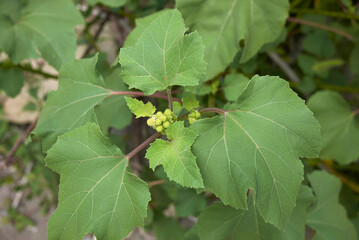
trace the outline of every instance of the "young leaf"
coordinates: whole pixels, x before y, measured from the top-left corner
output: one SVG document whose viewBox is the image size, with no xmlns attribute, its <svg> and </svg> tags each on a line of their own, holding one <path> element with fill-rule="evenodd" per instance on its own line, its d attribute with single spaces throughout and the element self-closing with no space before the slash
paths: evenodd
<svg viewBox="0 0 359 240">
<path fill-rule="evenodd" d="M 53 0 L 49 1 L 43 0 L 30 0 L 26 1 L 14 0 L 2 0 L 0 3 L 0 48 L 6 52 L 14 63 L 18 63 L 24 59 L 37 58 L 41 57 L 48 61 L 53 66 L 58 69 L 66 62 L 75 58 L 76 44 L 76 37 L 74 31 L 75 25 L 82 24 L 83 20 L 79 12 L 70 0 Z"/>
<path fill-rule="evenodd" d="M 312 240 L 329 239 L 356 240 L 356 231 L 352 223 L 348 218 L 344 207 L 339 202 L 339 195 L 341 187 L 341 183 L 339 179 L 323 171 L 316 171 L 308 175 L 308 178 L 316 196 L 318 199 L 317 203 L 312 207 L 310 209 L 308 213 L 307 225 L 317 232 Z"/>
<path fill-rule="evenodd" d="M 152 143 L 146 153 L 146 158 L 150 159 L 150 166 L 153 170 L 159 165 L 163 165 L 165 171 L 170 179 L 186 187 L 198 188 L 203 187 L 203 181 L 200 172 L 196 163 L 196 158 L 191 151 L 191 147 L 197 137 L 196 133 L 188 128 L 185 128 L 183 122 L 176 122 L 168 127 L 166 134 L 170 141 L 159 139 Z"/>
<path fill-rule="evenodd" d="M 193 147 L 193 152 L 196 157 L 204 182 L 205 189 L 211 191 L 219 197 L 224 203 L 240 209 L 247 209 L 246 193 L 250 187 L 256 192 L 256 206 L 265 221 L 271 223 L 280 228 L 285 226 L 294 207 L 300 185 L 303 178 L 303 167 L 298 157 L 314 157 L 318 155 L 321 146 L 320 135 L 320 128 L 318 123 L 304 103 L 289 87 L 288 83 L 278 77 L 263 76 L 265 77 L 254 76 L 238 100 L 237 104 L 230 105 L 232 111 L 223 111 L 223 115 L 208 119 L 198 120 L 192 126 L 199 136 Z"/>
<path fill-rule="evenodd" d="M 224 80 L 224 94 L 226 98 L 230 101 L 237 101 L 238 97 L 242 94 L 249 81 L 249 80 L 245 75 L 241 74 L 227 74 Z"/>
<path fill-rule="evenodd" d="M 107 138 L 103 136 L 98 126 L 93 123 L 89 123 L 59 137 L 57 143 L 49 150 L 46 159 L 47 166 L 61 175 L 59 191 L 59 202 L 56 210 L 49 220 L 47 233 L 50 240 L 55 239 L 63 239 L 82 240 L 85 234 L 94 233 L 98 239 L 122 239 L 136 226 L 142 226 L 147 212 L 147 205 L 150 199 L 149 191 L 146 183 L 128 171 L 128 158 Z"/>
<path fill-rule="evenodd" d="M 315 199 L 310 188 L 302 185 L 300 189 L 296 205 L 284 230 L 282 231 L 263 220 L 255 207 L 255 201 L 253 193 L 249 195 L 248 202 L 249 210 L 238 210 L 228 206 L 226 206 L 219 202 L 215 203 L 203 211 L 200 216 L 198 221 L 200 237 L 207 240 L 239 240 L 243 239 L 260 240 L 264 239 L 269 240 L 301 240 L 305 239 L 305 226 L 308 206 L 313 203 Z"/>
<path fill-rule="evenodd" d="M 0 69 L 0 89 L 3 89 L 9 97 L 14 97 L 20 92 L 24 82 L 24 76 L 23 72 L 19 69 Z"/>
<path fill-rule="evenodd" d="M 176 10 L 167 10 L 158 15 L 144 31 L 134 46 L 121 49 L 119 59 L 122 69 L 122 76 L 125 82 L 132 88 L 137 88 L 143 91 L 147 96 L 157 91 L 166 89 L 171 86 L 175 85 L 190 86 L 198 85 L 199 82 L 204 76 L 206 64 L 203 59 L 203 46 L 202 41 L 198 33 L 193 33 L 185 35 L 186 30 L 180 13 Z"/>
<path fill-rule="evenodd" d="M 43 138 L 43 151 L 46 152 L 55 142 L 58 136 L 66 132 L 76 128 L 88 122 L 97 122 L 97 118 L 95 112 L 94 107 L 104 100 L 103 99 L 111 94 L 110 90 L 105 89 L 102 77 L 96 72 L 95 68 L 97 60 L 97 55 L 91 59 L 75 60 L 66 64 L 61 68 L 58 88 L 56 92 L 50 92 L 47 100 L 40 114 L 38 123 L 33 133 Z"/>
<path fill-rule="evenodd" d="M 342 164 L 348 164 L 355 161 L 359 158 L 359 123 L 355 116 L 351 110 L 349 105 L 338 93 L 330 91 L 320 91 L 311 97 L 308 102 L 308 106 L 313 112 L 315 116 L 321 125 L 321 132 L 323 140 L 323 145 L 321 150 L 320 157 L 324 159 L 333 159 Z"/>
<path fill-rule="evenodd" d="M 151 102 L 147 102 L 145 105 L 141 100 L 138 100 L 134 98 L 129 97 L 125 97 L 126 102 L 128 106 L 132 112 L 136 117 L 136 118 L 143 117 L 150 117 L 153 115 L 156 110 L 156 109 L 152 104 Z"/>
<path fill-rule="evenodd" d="M 244 39 L 244 44 L 240 61 L 242 63 L 247 61 L 257 53 L 264 44 L 275 41 L 281 33 L 288 14 L 289 5 L 288 0 L 258 0 L 254 2 L 250 1 L 226 0 L 222 0 L 220 4 L 216 1 L 190 0 L 177 0 L 176 3 L 184 18 L 187 25 L 199 32 L 203 39 L 205 47 L 204 57 L 208 64 L 207 71 L 207 79 L 211 79 L 226 68 L 232 61 L 240 47 L 240 41 Z"/>
<path fill-rule="evenodd" d="M 199 104 L 198 100 L 196 98 L 193 94 L 188 92 L 184 92 L 182 96 L 182 98 L 183 106 L 189 111 L 193 109 L 198 108 Z"/>
</svg>

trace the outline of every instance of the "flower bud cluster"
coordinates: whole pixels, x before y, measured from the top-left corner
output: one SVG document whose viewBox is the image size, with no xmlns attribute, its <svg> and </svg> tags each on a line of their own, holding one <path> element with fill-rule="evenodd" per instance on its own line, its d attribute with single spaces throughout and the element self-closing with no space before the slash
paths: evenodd
<svg viewBox="0 0 359 240">
<path fill-rule="evenodd" d="M 191 124 L 197 120 L 201 118 L 201 115 L 198 110 L 191 110 L 191 111 L 188 118 L 190 124 Z"/>
<path fill-rule="evenodd" d="M 164 133 L 167 128 L 175 121 L 177 120 L 177 118 L 170 109 L 167 109 L 163 112 L 159 111 L 147 120 L 147 125 L 153 128 L 158 132 Z"/>
</svg>

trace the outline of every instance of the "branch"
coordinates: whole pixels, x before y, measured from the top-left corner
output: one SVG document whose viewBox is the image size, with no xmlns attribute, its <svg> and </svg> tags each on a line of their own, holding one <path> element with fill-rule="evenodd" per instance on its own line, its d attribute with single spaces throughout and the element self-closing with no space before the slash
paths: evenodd
<svg viewBox="0 0 359 240">
<path fill-rule="evenodd" d="M 168 97 L 166 95 L 158 94 L 160 93 L 155 93 L 151 95 L 146 95 L 142 92 L 126 91 L 112 91 L 110 96 L 119 95 L 135 96 L 138 97 L 142 96 L 155 98 L 166 99 L 167 101 Z M 172 97 L 172 100 L 178 102 L 182 104 L 182 101 L 180 99 Z"/>
<path fill-rule="evenodd" d="M 85 51 L 82 57 L 83 58 L 88 55 L 93 48 L 96 48 L 97 52 L 99 49 L 97 45 L 96 46 L 96 41 L 97 41 L 106 23 L 109 19 L 110 18 L 110 14 L 107 13 L 106 17 L 104 19 L 100 24 L 100 25 L 93 38 L 92 37 L 90 33 L 89 35 L 90 39 L 90 43 L 86 50 Z"/>
<path fill-rule="evenodd" d="M 144 148 L 153 141 L 159 136 L 160 136 L 161 133 L 158 133 L 158 132 L 154 134 L 147 139 L 138 146 L 132 151 L 128 154 L 127 153 L 126 158 L 129 160 L 130 159 Z"/>
<path fill-rule="evenodd" d="M 162 179 L 163 180 L 157 180 L 149 182 L 148 183 L 148 187 L 150 188 L 157 185 L 164 184 L 166 181 Z"/>
<path fill-rule="evenodd" d="M 300 79 L 288 63 L 281 59 L 281 58 L 278 53 L 272 52 L 268 52 L 267 54 L 276 65 L 287 75 L 289 79 L 293 82 L 299 83 L 300 81 Z"/>
<path fill-rule="evenodd" d="M 345 176 L 335 170 L 332 166 L 332 165 L 331 161 L 323 161 L 323 162 L 318 164 L 319 167 L 336 176 L 340 179 L 342 183 L 346 184 L 350 189 L 357 193 L 359 193 L 359 185 L 355 182 L 351 180 Z"/>
<path fill-rule="evenodd" d="M 322 10 L 306 9 L 297 9 L 295 8 L 290 10 L 290 13 L 312 14 L 321 15 L 329 17 L 342 18 L 354 20 L 353 19 L 359 20 L 359 16 L 358 15 L 347 12 L 339 12 Z"/>
<path fill-rule="evenodd" d="M 10 151 L 5 157 L 5 159 L 2 163 L 1 165 L 4 165 L 1 167 L 5 167 L 9 164 L 10 164 L 13 157 L 16 151 L 25 141 L 29 135 L 35 127 L 37 123 L 37 118 L 26 130 L 24 134 L 21 137 L 20 136 L 12 147 Z"/>
<path fill-rule="evenodd" d="M 5 63 L 0 63 L 0 67 L 4 69 L 8 69 L 17 68 L 21 69 L 21 70 L 33 73 L 38 74 L 46 78 L 52 78 L 57 79 L 58 77 L 58 75 L 54 75 L 49 73 L 43 72 L 42 70 L 38 69 L 34 69 L 29 66 L 24 66 L 19 64 L 15 64 L 7 62 Z"/>
<path fill-rule="evenodd" d="M 350 34 L 335 28 L 330 27 L 325 25 L 314 22 L 309 21 L 307 20 L 290 17 L 286 19 L 288 22 L 292 22 L 306 25 L 314 27 L 328 31 L 335 33 L 344 37 L 353 42 L 355 42 L 355 41 L 352 35 L 350 35 Z"/>
<path fill-rule="evenodd" d="M 206 108 L 198 111 L 201 113 L 212 112 L 214 112 L 224 115 L 228 112 L 227 111 L 217 108 Z"/>
</svg>

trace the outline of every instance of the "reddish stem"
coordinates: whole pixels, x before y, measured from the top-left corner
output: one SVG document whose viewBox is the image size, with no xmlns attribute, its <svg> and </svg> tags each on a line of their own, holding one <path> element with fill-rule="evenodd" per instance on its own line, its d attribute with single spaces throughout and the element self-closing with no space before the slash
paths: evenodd
<svg viewBox="0 0 359 240">
<path fill-rule="evenodd" d="M 359 109 L 357 109 L 352 112 L 354 117 L 356 115 L 359 114 Z"/>
<path fill-rule="evenodd" d="M 144 93 L 140 92 L 122 91 L 112 91 L 110 96 L 118 95 L 122 95 L 133 96 L 138 97 L 143 96 L 155 98 L 166 99 L 167 101 L 168 97 L 166 95 L 158 94 L 160 93 L 155 93 L 151 95 L 145 95 Z M 181 100 L 177 98 L 172 97 L 172 100 L 175 101 L 176 101 L 182 104 Z"/>
<path fill-rule="evenodd" d="M 335 33 L 344 37 L 351 41 L 355 42 L 354 38 L 350 34 L 335 28 L 330 27 L 325 25 L 314 22 L 309 21 L 307 20 L 290 17 L 286 19 L 289 22 L 293 22 L 310 26 L 318 28 Z"/>
<path fill-rule="evenodd" d="M 148 187 L 150 188 L 157 185 L 163 184 L 167 181 L 163 180 L 155 180 L 157 181 L 152 181 L 148 183 Z"/>
<path fill-rule="evenodd" d="M 37 118 L 26 130 L 24 134 L 20 137 L 19 137 L 6 156 L 4 161 L 5 167 L 10 163 L 15 153 L 20 146 L 24 143 L 26 139 L 35 127 L 37 123 Z"/>
<path fill-rule="evenodd" d="M 225 115 L 227 111 L 217 108 L 206 108 L 198 111 L 201 113 L 210 112 L 215 112 L 220 114 Z"/>
<path fill-rule="evenodd" d="M 154 134 L 147 139 L 138 146 L 128 154 L 125 156 L 129 159 L 128 160 L 130 159 L 144 148 L 153 141 L 159 136 L 160 136 L 160 132 L 159 134 L 158 132 Z"/>
</svg>

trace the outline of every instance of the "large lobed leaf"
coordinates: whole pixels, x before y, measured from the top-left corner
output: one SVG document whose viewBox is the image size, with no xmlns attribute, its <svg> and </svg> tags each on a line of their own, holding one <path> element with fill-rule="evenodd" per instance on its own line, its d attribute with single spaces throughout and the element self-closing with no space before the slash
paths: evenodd
<svg viewBox="0 0 359 240">
<path fill-rule="evenodd" d="M 211 79 L 226 68 L 232 61 L 240 47 L 240 41 L 244 39 L 244 46 L 242 49 L 241 62 L 245 62 L 255 55 L 264 44 L 274 41 L 279 37 L 288 14 L 289 6 L 288 0 L 250 0 L 222 0 L 219 5 L 218 1 L 207 0 L 177 0 L 176 5 L 183 15 L 186 25 L 197 31 L 202 36 L 205 46 L 204 59 L 208 62 L 207 73 L 207 79 Z"/>
<path fill-rule="evenodd" d="M 128 171 L 128 159 L 108 138 L 104 137 L 97 125 L 93 123 L 89 123 L 79 128 L 60 136 L 56 144 L 49 150 L 46 160 L 47 166 L 61 175 L 58 207 L 48 222 L 48 239 L 82 240 L 85 234 L 94 233 L 99 240 L 106 239 L 122 239 L 136 226 L 141 226 L 146 215 L 150 194 L 146 183 Z"/>
<path fill-rule="evenodd" d="M 66 62 L 75 58 L 76 44 L 76 37 L 74 31 L 75 25 L 82 24 L 83 20 L 81 15 L 70 0 L 30 0 L 26 1 L 18 0 L 2 0 L 0 3 L 0 49 L 3 49 L 9 56 L 13 62 L 18 63 L 24 59 L 37 58 L 42 57 L 46 60 L 53 66 L 58 69 Z"/>
<path fill-rule="evenodd" d="M 57 91 L 49 93 L 48 98 L 40 114 L 37 126 L 34 130 L 33 133 L 43 138 L 43 151 L 46 152 L 55 142 L 58 136 L 68 131 L 72 130 L 89 122 L 97 122 L 97 118 L 94 107 L 104 100 L 103 99 L 111 94 L 110 90 L 104 88 L 104 83 L 102 78 L 97 72 L 95 68 L 97 61 L 97 56 L 90 59 L 74 60 L 64 65 L 61 69 L 59 79 L 59 85 Z"/>
<path fill-rule="evenodd" d="M 226 206 L 219 202 L 213 204 L 202 212 L 199 218 L 199 231 L 201 239 L 210 240 L 240 240 L 244 239 L 259 240 L 265 239 L 268 240 L 301 240 L 305 239 L 305 228 L 307 212 L 306 211 L 309 205 L 313 203 L 315 199 L 310 188 L 306 186 L 301 186 L 296 204 L 284 231 L 282 231 L 270 224 L 265 222 L 261 217 L 254 205 L 255 199 L 252 193 L 249 195 L 248 202 L 249 210 L 238 210 L 228 206 Z"/>
<path fill-rule="evenodd" d="M 240 209 L 247 209 L 247 203 L 246 196 L 248 189 L 253 189 L 256 193 L 256 206 L 265 221 L 273 224 L 278 227 L 283 228 L 287 222 L 294 207 L 300 185 L 303 178 L 303 167 L 298 157 L 316 157 L 319 153 L 321 144 L 319 124 L 304 103 L 289 87 L 288 83 L 278 77 L 256 76 L 251 80 L 238 100 L 237 104 L 230 105 L 230 110 L 219 116 L 213 118 L 196 121 L 191 127 L 199 136 L 192 148 L 197 160 L 204 182 L 205 189 L 211 191 L 219 197 L 224 203 Z"/>
<path fill-rule="evenodd" d="M 313 112 L 321 126 L 321 132 L 323 140 L 323 145 L 319 156 L 324 159 L 333 159 L 342 164 L 348 164 L 355 161 L 359 158 L 359 121 L 355 117 L 354 113 L 351 110 L 349 105 L 338 93 L 331 91 L 320 91 L 311 97 L 308 102 L 308 106 Z"/>
<path fill-rule="evenodd" d="M 191 147 L 197 137 L 197 134 L 189 128 L 185 128 L 183 122 L 176 122 L 168 127 L 166 134 L 169 140 L 169 141 L 158 139 L 152 143 L 146 153 L 146 158 L 150 159 L 150 166 L 153 170 L 159 165 L 163 165 L 165 171 L 168 176 L 168 178 L 186 187 L 198 188 L 203 187 L 203 181 L 198 167 L 196 163 L 196 158 L 191 151 Z"/>
<path fill-rule="evenodd" d="M 174 85 L 191 86 L 197 85 L 204 75 L 206 64 L 203 60 L 203 45 L 200 36 L 196 33 L 185 35 L 186 29 L 180 13 L 176 10 L 168 10 L 160 13 L 144 24 L 146 27 L 141 27 L 142 33 L 134 46 L 129 46 L 121 49 L 119 59 L 122 69 L 122 76 L 125 82 L 132 88 L 137 88 L 143 91 L 147 95 L 153 94 L 155 91 L 164 90 Z M 136 36 L 139 36 L 139 32 L 137 32 Z"/>
<path fill-rule="evenodd" d="M 339 197 L 341 186 L 340 180 L 333 176 L 332 176 L 325 172 L 321 171 L 316 171 L 308 175 L 308 178 L 316 196 L 318 199 L 317 203 L 309 210 L 307 220 L 307 225 L 316 231 L 316 233 L 313 240 L 335 240 L 339 239 L 346 240 L 356 240 L 357 236 L 356 231 L 352 223 L 348 218 L 344 207 L 339 202 Z"/>
</svg>

